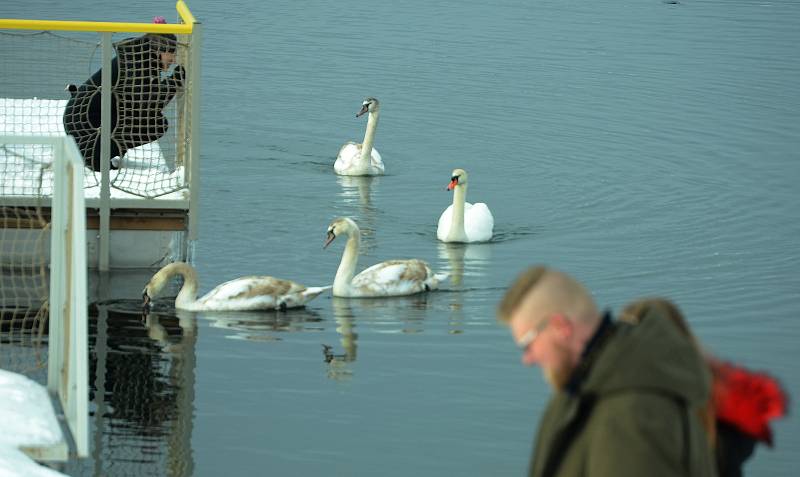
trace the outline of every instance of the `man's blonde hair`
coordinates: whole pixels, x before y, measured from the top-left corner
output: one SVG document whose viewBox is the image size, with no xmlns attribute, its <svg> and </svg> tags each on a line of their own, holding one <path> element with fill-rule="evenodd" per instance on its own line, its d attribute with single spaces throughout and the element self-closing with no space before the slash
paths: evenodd
<svg viewBox="0 0 800 477">
<path fill-rule="evenodd" d="M 518 276 L 506 292 L 498 306 L 497 313 L 497 317 L 500 321 L 509 322 L 512 314 L 520 305 L 529 292 L 537 285 L 548 270 L 545 266 L 540 265 L 530 267 Z"/>
<path fill-rule="evenodd" d="M 552 268 L 541 265 L 537 265 L 529 268 L 522 273 L 509 288 L 498 306 L 497 315 L 499 320 L 508 323 L 516 310 L 529 298 L 535 300 L 540 311 L 548 313 L 565 313 L 573 320 L 592 323 L 596 321 L 598 316 L 596 307 L 589 291 L 581 284 L 569 275 Z M 532 294 L 538 288 L 542 289 Z"/>
</svg>

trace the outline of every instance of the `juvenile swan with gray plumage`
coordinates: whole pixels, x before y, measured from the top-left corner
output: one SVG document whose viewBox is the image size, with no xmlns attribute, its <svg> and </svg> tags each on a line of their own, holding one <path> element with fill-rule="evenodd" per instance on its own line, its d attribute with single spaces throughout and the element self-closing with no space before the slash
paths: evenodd
<svg viewBox="0 0 800 477">
<path fill-rule="evenodd" d="M 348 217 L 334 219 L 328 227 L 325 248 L 338 236 L 347 235 L 348 239 L 333 284 L 333 295 L 339 297 L 384 297 L 409 295 L 438 289 L 439 283 L 447 277 L 446 273 L 436 275 L 425 261 L 418 259 L 390 260 L 376 264 L 355 275 L 360 243 L 360 230 L 356 223 Z"/>
<path fill-rule="evenodd" d="M 154 275 L 143 290 L 144 307 L 148 307 L 152 298 L 158 295 L 170 278 L 176 275 L 181 275 L 185 281 L 175 300 L 175 308 L 192 311 L 239 311 L 285 309 L 305 306 L 303 305 L 331 287 L 307 287 L 292 281 L 280 279 L 269 276 L 250 276 L 234 279 L 219 285 L 197 300 L 198 279 L 196 271 L 191 265 L 181 262 L 175 262 L 165 266 Z"/>
</svg>

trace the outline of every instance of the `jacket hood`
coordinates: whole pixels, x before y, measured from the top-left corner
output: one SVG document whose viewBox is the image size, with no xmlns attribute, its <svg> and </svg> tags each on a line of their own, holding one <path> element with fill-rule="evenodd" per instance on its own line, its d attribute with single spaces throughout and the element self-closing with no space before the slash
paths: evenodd
<svg viewBox="0 0 800 477">
<path fill-rule="evenodd" d="M 705 404 L 709 398 L 711 378 L 709 369 L 702 356 L 693 343 L 679 332 L 674 324 L 656 310 L 650 310 L 638 325 L 617 322 L 615 332 L 607 339 L 614 342 L 614 346 L 603 346 L 579 392 L 594 394 L 600 397 L 610 394 L 631 391 L 645 391 L 673 396 L 693 405 Z"/>
</svg>

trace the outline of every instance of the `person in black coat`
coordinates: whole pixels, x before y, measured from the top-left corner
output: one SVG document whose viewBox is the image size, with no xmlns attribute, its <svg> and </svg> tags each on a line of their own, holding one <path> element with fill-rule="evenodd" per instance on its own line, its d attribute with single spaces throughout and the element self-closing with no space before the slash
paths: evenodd
<svg viewBox="0 0 800 477">
<path fill-rule="evenodd" d="M 184 70 L 179 64 L 171 75 L 162 77 L 162 72 L 166 72 L 175 61 L 177 40 L 174 34 L 146 34 L 139 37 L 122 40 L 114 44 L 117 55 L 111 61 L 111 148 L 108 160 L 117 157 L 122 158 L 128 149 L 155 141 L 165 134 L 169 126 L 167 119 L 163 114 L 163 109 L 183 86 Z M 70 98 L 65 109 L 63 121 L 66 132 L 74 138 L 87 164 L 95 171 L 100 171 L 102 162 L 100 139 L 101 113 L 101 90 L 102 68 L 79 86 L 69 85 Z M 112 160 L 110 168 L 116 170 L 117 166 Z"/>
</svg>

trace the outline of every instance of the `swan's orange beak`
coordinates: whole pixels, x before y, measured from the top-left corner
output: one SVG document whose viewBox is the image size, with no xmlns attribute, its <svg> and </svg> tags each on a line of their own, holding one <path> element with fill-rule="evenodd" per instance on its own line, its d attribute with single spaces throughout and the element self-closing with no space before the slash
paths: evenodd
<svg viewBox="0 0 800 477">
<path fill-rule="evenodd" d="M 323 249 L 327 248 L 327 247 L 336 237 L 336 236 L 332 231 L 328 231 L 327 234 L 326 239 L 323 246 Z"/>
<path fill-rule="evenodd" d="M 449 191 L 454 189 L 458 184 L 458 178 L 456 177 L 454 177 L 449 184 L 446 189 L 447 190 Z"/>
<path fill-rule="evenodd" d="M 359 111 L 356 115 L 356 117 L 359 117 L 364 114 L 368 111 L 369 104 L 363 104 L 360 110 Z"/>
</svg>

